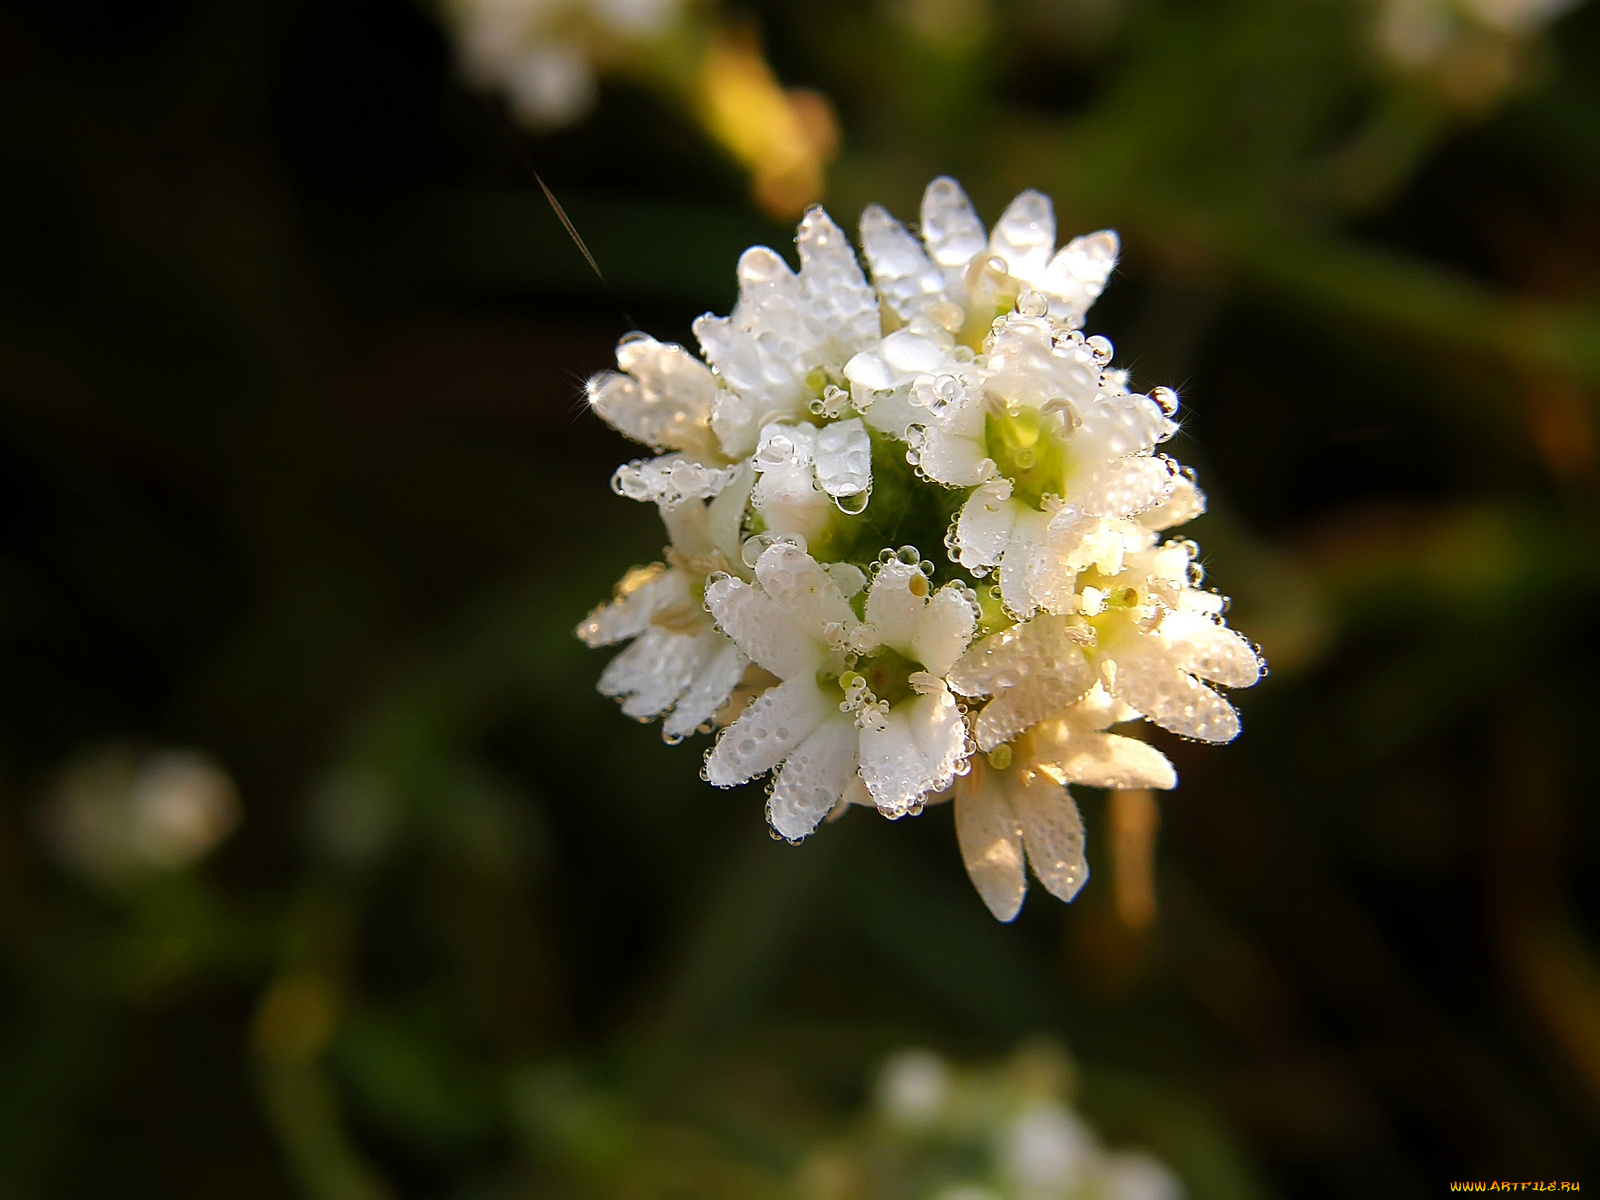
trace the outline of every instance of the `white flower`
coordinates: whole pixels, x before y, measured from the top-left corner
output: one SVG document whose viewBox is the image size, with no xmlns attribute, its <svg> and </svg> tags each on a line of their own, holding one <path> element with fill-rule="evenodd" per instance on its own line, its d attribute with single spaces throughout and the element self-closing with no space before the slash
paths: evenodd
<svg viewBox="0 0 1600 1200">
<path fill-rule="evenodd" d="M 1010 922 L 1020 911 L 1026 891 L 1025 859 L 1048 891 L 1069 902 L 1088 880 L 1083 823 L 1067 784 L 1107 788 L 1173 788 L 1177 781 L 1173 766 L 1160 751 L 1137 739 L 1106 732 L 1109 725 L 1139 718 L 1138 712 L 1119 704 L 1097 682 L 1085 696 L 1007 744 L 996 745 L 986 757 L 975 757 L 968 775 L 956 781 L 953 790 L 956 829 L 963 860 L 976 889 L 997 919 Z"/>
<path fill-rule="evenodd" d="M 904 441 L 911 427 L 926 417 L 913 403 L 912 388 L 920 378 L 958 374 L 975 359 L 971 348 L 957 344 L 952 334 L 921 315 L 908 327 L 895 330 L 845 363 L 844 374 L 850 384 L 850 400 L 871 427 Z"/>
<path fill-rule="evenodd" d="M 590 647 L 633 641 L 607 665 L 598 684 L 601 693 L 619 700 L 625 714 L 641 721 L 664 715 L 663 737 L 673 743 L 707 726 L 743 677 L 750 661 L 716 629 L 704 608 L 703 583 L 711 572 L 728 570 L 739 558 L 738 531 L 751 480 L 749 467 L 730 468 L 708 502 L 695 498 L 661 501 L 659 509 L 672 537 L 667 563 L 632 569 L 617 586 L 613 601 L 596 609 L 577 629 L 577 635 Z"/>
<path fill-rule="evenodd" d="M 1055 219 L 1050 199 L 1035 191 L 1024 191 L 1011 202 L 988 238 L 968 198 L 955 181 L 943 176 L 927 186 L 921 205 L 921 243 L 880 206 L 870 206 L 863 214 L 860 230 L 864 252 L 876 286 L 900 321 L 909 322 L 919 313 L 930 313 L 943 326 L 986 328 L 995 316 L 1008 309 L 1024 290 L 1034 290 L 1048 299 L 1048 316 L 1070 329 L 1078 327 L 1115 267 L 1120 242 L 1109 229 L 1080 237 L 1055 251 Z M 955 315 L 939 310 L 954 305 Z"/>
<path fill-rule="evenodd" d="M 707 361 L 717 370 L 722 386 L 714 401 L 711 422 L 726 455 L 741 458 L 755 451 L 761 429 L 774 420 L 802 420 L 826 399 L 828 387 L 842 384 L 845 362 L 880 337 L 878 298 L 864 277 L 846 236 L 820 207 L 812 207 L 801 220 L 797 239 L 802 270 L 796 275 L 776 252 L 760 246 L 746 250 L 738 263 L 739 299 L 729 317 L 701 316 L 693 327 Z"/>
<path fill-rule="evenodd" d="M 771 423 L 763 429 L 752 461 L 758 477 L 751 502 L 770 532 L 799 534 L 814 539 L 830 525 L 834 512 L 860 513 L 869 502 L 871 482 L 871 443 L 863 422 L 857 418 L 818 426 L 800 423 Z"/>
<path fill-rule="evenodd" d="M 716 786 L 734 786 L 778 767 L 768 807 L 772 827 L 791 840 L 806 836 L 836 806 L 857 772 L 876 806 L 888 816 L 901 816 L 951 784 L 967 753 L 966 725 L 943 676 L 969 642 L 977 620 L 973 604 L 958 584 L 931 592 L 925 575 L 915 566 L 894 558 L 880 565 L 865 598 L 864 619 L 858 619 L 847 598 L 860 590 L 865 578 L 856 568 L 828 569 L 791 542 L 777 542 L 764 551 L 755 566 L 756 584 L 728 577 L 711 583 L 705 599 L 718 625 L 750 659 L 784 682 L 756 699 L 720 737 L 706 760 L 705 777 Z"/>
<path fill-rule="evenodd" d="M 977 717 L 975 732 L 980 749 L 989 750 L 1085 695 L 1099 681 L 1110 696 L 1173 732 L 1203 741 L 1226 742 L 1238 734 L 1238 716 L 1230 704 L 1201 680 L 1232 687 L 1248 687 L 1260 679 L 1262 664 L 1254 647 L 1219 621 L 1220 598 L 1179 582 L 1173 576 L 1177 561 L 1187 566 L 1190 545 L 1172 542 L 1142 555 L 1122 572 L 1080 590 L 1081 612 L 1072 616 L 1042 614 L 977 642 L 949 674 L 952 687 L 965 696 L 993 696 Z"/>
<path fill-rule="evenodd" d="M 718 383 L 710 368 L 678 345 L 661 343 L 642 333 L 631 333 L 619 342 L 616 355 L 620 372 L 606 371 L 591 377 L 585 390 L 592 409 L 621 433 L 658 451 L 677 450 L 706 461 L 725 461 L 711 426 L 711 416 Z"/>
<path fill-rule="evenodd" d="M 981 574 L 1000 567 L 1002 596 L 1009 610 L 1023 618 L 1040 606 L 1061 611 L 1051 596 L 1071 587 L 1071 580 L 1049 577 L 1053 562 L 1082 556 L 1076 541 L 1093 527 L 1084 518 L 1127 518 L 1165 505 L 1181 478 L 1172 459 L 1151 453 L 1177 429 L 1162 405 L 1147 396 L 1127 392 L 1101 376 L 1095 351 L 1073 335 L 1063 341 L 1045 320 L 1018 315 L 998 321 L 983 360 L 982 390 L 940 378 L 917 383 L 915 395 L 930 415 L 913 439 L 921 466 L 934 479 L 954 485 L 979 484 L 962 509 L 951 549 L 962 565 Z"/>
</svg>

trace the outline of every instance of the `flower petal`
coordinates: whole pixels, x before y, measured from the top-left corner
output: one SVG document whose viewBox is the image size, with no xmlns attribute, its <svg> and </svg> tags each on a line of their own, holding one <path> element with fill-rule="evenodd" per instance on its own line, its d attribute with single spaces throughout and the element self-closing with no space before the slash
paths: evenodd
<svg viewBox="0 0 1600 1200">
<path fill-rule="evenodd" d="M 947 584 L 936 592 L 921 615 L 911 641 L 912 657 L 921 662 L 928 672 L 937 676 L 944 676 L 968 646 L 975 630 L 977 617 L 967 591 L 953 584 Z"/>
<path fill-rule="evenodd" d="M 682 574 L 661 564 L 654 564 L 648 567 L 635 567 L 618 583 L 614 600 L 596 608 L 576 630 L 577 636 L 592 648 L 615 643 L 637 636 L 647 627 L 654 614 L 670 607 L 689 603 L 688 581 Z"/>
<path fill-rule="evenodd" d="M 678 345 L 660 343 L 644 334 L 629 334 L 617 347 L 617 362 L 623 373 L 603 372 L 591 378 L 586 391 L 593 410 L 621 433 L 656 449 L 674 448 L 700 454 L 717 451 L 709 426 L 712 403 L 717 390 L 715 377 L 701 361 Z"/>
<path fill-rule="evenodd" d="M 986 906 L 999 921 L 1009 922 L 1019 914 L 1025 897 L 1026 881 L 1021 828 L 1010 808 L 999 776 L 986 767 L 976 764 L 967 777 L 958 780 L 954 788 L 954 819 L 962 859 L 974 886 Z"/>
<path fill-rule="evenodd" d="M 833 497 L 851 497 L 867 491 L 871 483 L 871 445 L 869 436 L 860 418 L 829 423 L 817 431 L 814 450 L 816 480 L 826 494 Z"/>
<path fill-rule="evenodd" d="M 1177 778 L 1173 765 L 1160 750 L 1135 738 L 1101 732 L 1070 731 L 1066 724 L 1047 721 L 1032 732 L 1032 750 L 1035 761 L 1057 767 L 1065 781 L 1091 787 L 1120 789 L 1149 788 L 1168 790 L 1176 786 Z"/>
<path fill-rule="evenodd" d="M 1026 779 L 1014 771 L 1008 783 L 1007 795 L 1014 813 L 1022 829 L 1029 863 L 1037 877 L 1052 894 L 1069 903 L 1088 879 L 1084 828 L 1077 805 L 1068 791 L 1042 774 L 1034 773 Z"/>
<path fill-rule="evenodd" d="M 910 706 L 903 704 L 889 710 L 880 725 L 863 728 L 860 734 L 860 773 L 877 808 L 887 816 L 901 817 L 930 790 L 933 778 L 929 763 L 917 745 L 911 722 Z"/>
<path fill-rule="evenodd" d="M 982 436 L 966 436 L 953 433 L 937 425 L 929 424 L 918 450 L 918 465 L 933 481 L 953 487 L 968 487 L 980 484 L 991 478 L 996 471 L 996 464 L 989 456 Z"/>
<path fill-rule="evenodd" d="M 802 267 L 799 277 L 806 297 L 808 314 L 818 327 L 821 355 L 806 367 L 820 365 L 836 373 L 851 356 L 873 344 L 882 335 L 877 294 L 865 278 L 846 234 L 819 205 L 810 207 L 804 215 L 797 231 L 797 245 Z"/>
<path fill-rule="evenodd" d="M 1117 696 L 1152 721 L 1178 734 L 1204 741 L 1219 743 L 1230 741 L 1238 734 L 1240 727 L 1238 715 L 1231 705 L 1218 694 L 1168 662 L 1164 654 L 1157 649 L 1147 653 L 1119 656 L 1116 660 L 1114 687 Z"/>
<path fill-rule="evenodd" d="M 1093 464 L 1091 468 L 1070 480 L 1065 499 L 1074 507 L 1089 515 L 1113 518 L 1129 517 L 1159 505 L 1170 495 L 1177 475 L 1176 463 L 1164 456 L 1120 458 Z"/>
<path fill-rule="evenodd" d="M 602 695 L 623 700 L 626 714 L 636 719 L 649 719 L 667 710 L 691 680 L 692 639 L 669 634 L 658 628 L 649 628 L 607 664 L 597 685 Z"/>
<path fill-rule="evenodd" d="M 949 272 L 964 268 L 985 246 L 984 229 L 968 198 L 957 182 L 948 177 L 938 177 L 929 184 L 922 199 L 920 213 L 920 230 L 930 258 L 935 264 Z"/>
<path fill-rule="evenodd" d="M 745 672 L 749 661 L 734 643 L 713 630 L 699 636 L 711 643 L 703 656 L 692 681 L 663 722 L 663 736 L 670 741 L 691 735 L 712 719 L 715 713 L 725 705 Z"/>
<path fill-rule="evenodd" d="M 1002 602 L 1009 613 L 1022 620 L 1034 614 L 1043 599 L 1062 589 L 1056 586 L 1059 581 L 1049 578 L 1051 563 L 1046 540 L 1050 518 L 1047 514 L 1018 505 L 1009 543 L 1002 558 L 999 575 Z M 1073 580 L 1070 571 L 1063 587 L 1070 592 Z"/>
<path fill-rule="evenodd" d="M 941 682 L 938 688 L 904 703 L 900 707 L 908 708 L 909 723 L 917 748 L 928 764 L 929 780 L 924 791 L 940 792 L 949 787 L 956 780 L 958 767 L 967 755 L 967 731 L 961 712 L 948 688 Z"/>
<path fill-rule="evenodd" d="M 807 837 L 838 803 L 856 771 L 859 736 L 853 722 L 842 714 L 835 714 L 822 722 L 784 763 L 779 771 L 767 808 L 767 819 L 778 834 L 792 840 Z"/>
<path fill-rule="evenodd" d="M 1169 439 L 1179 428 L 1149 396 L 1125 393 L 1112 395 L 1102 391 L 1095 401 L 1082 407 L 1080 414 L 1082 424 L 1071 435 L 1072 452 L 1084 459 L 1107 459 L 1149 454 L 1155 446 Z"/>
<path fill-rule="evenodd" d="M 690 500 L 706 500 L 716 496 L 738 477 L 739 468 L 708 466 L 681 453 L 673 453 L 650 460 L 636 460 L 618 468 L 613 476 L 612 485 L 615 492 L 631 499 L 665 505 L 678 505 Z"/>
<path fill-rule="evenodd" d="M 1044 614 L 1013 628 L 991 635 L 972 646 L 949 672 L 949 684 L 956 691 L 968 696 L 995 696 L 979 715 L 974 733 L 980 750 L 987 751 L 1083 698 L 1095 682 L 1094 672 L 1067 618 Z"/>
<path fill-rule="evenodd" d="M 862 246 L 874 283 L 886 302 L 902 321 L 908 321 L 928 301 L 944 298 L 944 282 L 941 272 L 929 259 L 917 239 L 879 205 L 871 205 L 861 214 L 860 229 Z"/>
<path fill-rule="evenodd" d="M 831 714 L 837 711 L 811 677 L 792 679 L 759 695 L 730 727 L 722 732 L 706 760 L 704 778 L 717 787 L 730 787 L 746 782 L 780 763 Z"/>
<path fill-rule="evenodd" d="M 1170 647 L 1177 665 L 1196 676 L 1230 687 L 1249 687 L 1259 680 L 1262 666 L 1260 658 L 1248 641 L 1235 631 L 1202 614 L 1179 610 L 1166 612 L 1156 636 L 1163 644 Z"/>
<path fill-rule="evenodd" d="M 713 582 L 706 588 L 706 605 L 717 625 L 755 663 L 783 679 L 810 678 L 822 664 L 825 655 L 823 647 L 790 619 L 778 605 L 761 589 L 734 578 L 725 578 Z"/>
<path fill-rule="evenodd" d="M 999 256 L 1007 262 L 1010 273 L 1018 276 L 1037 273 L 1046 265 L 1055 245 L 1056 227 L 1052 204 L 1049 198 L 1030 188 L 1018 194 L 1007 207 L 991 233 L 988 248 L 990 254 Z"/>
<path fill-rule="evenodd" d="M 880 564 L 869 588 L 865 606 L 865 619 L 874 629 L 880 642 L 908 655 L 911 651 L 913 638 L 927 602 L 928 590 L 927 580 L 918 568 L 892 558 L 888 563 Z"/>
<path fill-rule="evenodd" d="M 956 554 L 961 565 L 969 569 L 990 568 L 999 564 L 1009 541 L 1016 514 L 1022 507 L 1011 502 L 1012 485 L 1009 480 L 995 479 L 978 487 L 965 503 L 958 519 L 956 533 Z"/>
<path fill-rule="evenodd" d="M 1206 508 L 1206 499 L 1203 493 L 1193 481 L 1180 473 L 1173 483 L 1173 488 L 1167 499 L 1157 506 L 1138 515 L 1137 520 L 1143 525 L 1153 530 L 1164 530 L 1184 523 L 1202 514 Z"/>
<path fill-rule="evenodd" d="M 1073 315 L 1080 317 L 1102 292 L 1116 264 L 1120 249 L 1120 239 L 1114 230 L 1103 230 L 1074 238 L 1051 259 L 1047 275 L 1051 291 L 1065 301 Z"/>
<path fill-rule="evenodd" d="M 842 633 L 857 624 L 854 613 L 835 582 L 826 569 L 807 553 L 791 543 L 779 542 L 767 548 L 756 563 L 756 576 L 767 596 L 802 630 L 819 642 L 828 640 L 829 626 L 839 626 Z"/>
<path fill-rule="evenodd" d="M 817 488 L 814 458 L 817 429 L 806 424 L 772 423 L 764 427 L 752 461 L 758 473 L 751 497 L 751 505 L 761 514 L 768 531 L 774 533 L 797 533 L 808 539 L 817 536 L 827 528 L 834 514 L 832 502 Z"/>
</svg>

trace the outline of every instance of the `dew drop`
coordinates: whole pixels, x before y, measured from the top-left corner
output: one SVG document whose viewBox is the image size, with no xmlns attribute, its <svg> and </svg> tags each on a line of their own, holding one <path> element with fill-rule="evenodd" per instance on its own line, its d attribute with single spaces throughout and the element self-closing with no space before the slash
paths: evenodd
<svg viewBox="0 0 1600 1200">
<path fill-rule="evenodd" d="M 1040 318 L 1049 314 L 1049 298 L 1042 293 L 1033 289 L 1025 289 L 1018 295 L 1015 306 L 1016 311 L 1023 316 L 1033 318 Z"/>
</svg>

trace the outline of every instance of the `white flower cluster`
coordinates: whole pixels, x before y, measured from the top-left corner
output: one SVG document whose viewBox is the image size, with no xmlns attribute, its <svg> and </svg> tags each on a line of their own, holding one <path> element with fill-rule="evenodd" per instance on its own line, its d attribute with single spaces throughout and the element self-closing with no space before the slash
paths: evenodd
<svg viewBox="0 0 1600 1200">
<path fill-rule="evenodd" d="M 739 298 L 731 315 L 695 322 L 704 358 L 636 333 L 618 346 L 618 371 L 596 375 L 587 388 L 595 412 L 658 455 L 622 466 L 612 481 L 619 494 L 657 504 L 672 539 L 663 563 L 633 570 L 577 631 L 590 646 L 632 642 L 604 671 L 599 688 L 638 720 L 662 717 L 668 741 L 722 726 L 703 775 L 724 788 L 773 772 L 767 815 L 776 834 L 797 841 L 852 803 L 898 818 L 953 794 L 962 854 L 981 896 L 1002 921 L 1016 916 L 1025 893 L 1025 861 L 1053 894 L 1070 900 L 1086 879 L 1082 825 L 1067 787 L 1173 788 L 1176 773 L 1159 750 L 1107 728 L 1142 717 L 1188 738 L 1225 743 L 1239 732 L 1236 711 L 1211 685 L 1250 686 L 1263 669 L 1257 651 L 1223 623 L 1224 598 L 1201 588 L 1196 545 L 1161 534 L 1204 510 L 1202 493 L 1160 446 L 1176 432 L 1173 392 L 1132 393 L 1107 340 L 1080 332 L 1117 259 L 1116 234 L 1097 232 L 1056 248 L 1052 205 L 1037 191 L 1019 194 L 988 235 L 958 184 L 941 177 L 925 191 L 918 237 L 877 206 L 860 221 L 865 273 L 845 234 L 817 207 L 799 224 L 799 273 L 767 247 L 750 248 L 738 262 Z"/>
</svg>

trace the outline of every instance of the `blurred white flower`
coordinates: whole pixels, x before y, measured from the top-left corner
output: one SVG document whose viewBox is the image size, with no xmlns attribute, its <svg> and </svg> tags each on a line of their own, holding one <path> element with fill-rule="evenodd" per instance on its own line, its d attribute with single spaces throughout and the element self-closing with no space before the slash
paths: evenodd
<svg viewBox="0 0 1600 1200">
<path fill-rule="evenodd" d="M 1097 1148 L 1093 1135 L 1077 1116 L 1060 1103 L 1049 1101 L 1031 1106 L 1013 1119 L 999 1135 L 997 1153 L 1001 1173 L 1014 1185 L 1023 1200 L 1055 1200 L 1076 1190 L 1083 1177 L 1094 1167 Z"/>
<path fill-rule="evenodd" d="M 879 1108 L 892 1124 L 909 1129 L 925 1128 L 936 1122 L 950 1099 L 951 1081 L 949 1068 L 939 1056 L 927 1050 L 907 1050 L 895 1055 L 884 1064 L 879 1077 L 877 1095 Z"/>
<path fill-rule="evenodd" d="M 1117 257 L 1116 235 L 1100 232 L 1055 247 L 1055 216 L 1045 196 L 1023 192 L 988 234 L 957 184 L 944 178 L 928 186 L 917 236 L 874 207 L 861 220 L 868 278 L 839 226 L 814 207 L 798 226 L 799 272 L 765 246 L 744 252 L 733 314 L 695 321 L 704 359 L 636 333 L 618 345 L 618 371 L 597 374 L 587 389 L 595 413 L 659 454 L 618 468 L 618 494 L 657 504 L 672 539 L 665 562 L 633 571 L 578 630 L 589 645 L 632 642 L 603 672 L 600 687 L 639 720 L 662 716 L 668 740 L 726 725 L 706 759 L 705 778 L 724 788 L 773 772 L 766 813 L 777 835 L 796 841 L 856 803 L 895 819 L 954 794 L 963 856 L 984 901 L 1001 920 L 1017 914 L 1029 865 L 1051 893 L 1069 901 L 1087 879 L 1083 826 L 1068 787 L 1172 788 L 1176 774 L 1160 752 L 1110 727 L 1144 718 L 1187 737 L 1224 742 L 1238 733 L 1237 713 L 1215 687 L 1249 687 L 1262 673 L 1258 652 L 1223 623 L 1224 598 L 1201 589 L 1196 545 L 1164 534 L 1203 511 L 1204 495 L 1159 448 L 1178 430 L 1172 391 L 1131 392 L 1106 340 L 1080 330 Z M 986 598 L 965 580 L 994 578 Z"/>
<path fill-rule="evenodd" d="M 1102 1176 L 1106 1182 L 1106 1193 L 1114 1200 L 1183 1200 L 1184 1188 L 1176 1176 L 1160 1161 L 1147 1154 L 1135 1152 L 1109 1154 L 1102 1160 Z"/>
<path fill-rule="evenodd" d="M 857 1181 L 851 1195 L 925 1195 L 937 1200 L 1183 1200 L 1184 1186 L 1170 1169 L 1143 1149 L 1108 1149 L 1094 1129 L 1071 1105 L 1071 1065 L 1056 1047 L 1037 1043 L 1022 1047 L 1004 1065 L 978 1070 L 958 1068 L 931 1051 L 920 1049 L 895 1053 L 882 1065 L 874 1092 L 876 1111 L 864 1137 L 824 1152 L 835 1172 Z"/>
<path fill-rule="evenodd" d="M 684 0 L 449 0 L 445 11 L 456 32 L 465 73 L 478 86 L 504 88 L 518 117 L 535 126 L 563 125 L 582 115 L 592 103 L 596 92 L 596 63 L 624 47 L 659 36 L 679 14 Z"/>
<path fill-rule="evenodd" d="M 670 0 L 442 0 L 442 17 L 455 42 L 463 76 L 474 87 L 505 93 L 513 116 L 527 128 L 546 131 L 582 118 L 595 102 L 602 78 L 626 78 L 666 96 L 691 118 L 750 176 L 755 201 L 771 216 L 788 220 L 822 195 L 825 165 L 837 150 L 838 125 L 831 103 L 817 91 L 782 86 L 747 21 L 720 18 L 717 4 Z"/>
<path fill-rule="evenodd" d="M 1397 73 L 1422 80 L 1455 107 L 1481 111 L 1506 95 L 1529 68 L 1525 45 L 1540 35 L 1550 23 L 1581 4 L 1584 0 L 1379 0 L 1372 27 L 1372 42 L 1384 62 Z"/>
<path fill-rule="evenodd" d="M 225 771 L 208 757 L 192 751 L 164 750 L 140 755 L 125 747 L 109 747 L 70 765 L 63 772 L 43 814 L 46 836 L 66 863 L 86 877 L 113 885 L 155 872 L 182 870 L 204 858 L 235 828 L 242 814 L 235 784 Z"/>
</svg>

